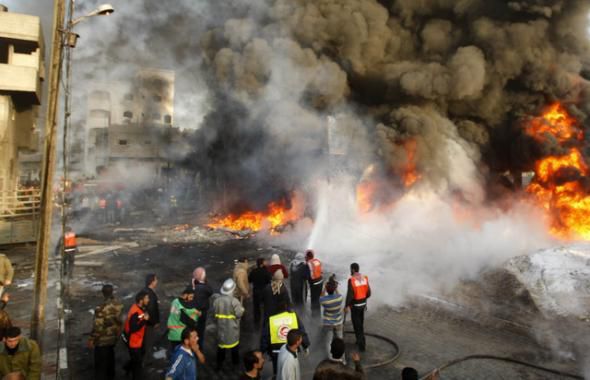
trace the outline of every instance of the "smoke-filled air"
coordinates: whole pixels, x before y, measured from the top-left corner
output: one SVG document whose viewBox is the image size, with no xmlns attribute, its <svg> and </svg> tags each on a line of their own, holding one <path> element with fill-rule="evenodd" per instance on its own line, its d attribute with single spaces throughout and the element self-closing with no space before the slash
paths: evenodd
<svg viewBox="0 0 590 380">
<path fill-rule="evenodd" d="M 556 243 L 554 239 L 586 239 L 590 237 L 590 198 L 586 197 L 588 185 L 587 146 L 585 135 L 586 116 L 590 111 L 588 73 L 582 72 L 582 63 L 590 59 L 587 29 L 590 4 L 585 1 L 314 1 L 259 1 L 225 8 L 201 39 L 203 75 L 211 92 L 211 112 L 203 119 L 199 144 L 208 148 L 194 153 L 195 165 L 206 165 L 210 175 L 224 182 L 224 206 L 231 214 L 212 223 L 231 227 L 247 209 L 269 214 L 270 202 L 296 203 L 302 212 L 293 233 L 276 237 L 300 250 L 310 247 L 336 265 L 356 259 L 380 285 L 387 284 L 404 292 L 388 292 L 389 286 L 376 286 L 378 298 L 394 305 L 407 295 L 449 288 L 460 279 L 476 275 L 483 267 L 497 265 L 511 257 Z M 527 172 L 536 173 L 532 183 Z"/>
</svg>

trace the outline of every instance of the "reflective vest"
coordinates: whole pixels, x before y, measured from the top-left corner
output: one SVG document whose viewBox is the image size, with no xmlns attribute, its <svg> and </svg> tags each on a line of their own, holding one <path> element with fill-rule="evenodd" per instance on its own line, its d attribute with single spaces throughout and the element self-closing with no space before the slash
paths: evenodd
<svg viewBox="0 0 590 380">
<path fill-rule="evenodd" d="M 76 249 L 77 245 L 76 237 L 75 233 L 71 232 L 66 232 L 64 236 L 64 248 L 66 252 L 71 251 Z"/>
<path fill-rule="evenodd" d="M 318 259 L 314 258 L 308 261 L 308 265 L 310 270 L 311 280 L 314 281 L 318 280 L 322 278 L 322 267 L 321 263 Z"/>
<path fill-rule="evenodd" d="M 98 201 L 99 206 L 101 209 L 105 209 L 106 207 L 106 199 L 102 198 L 104 199 L 99 199 L 99 203 Z"/>
<path fill-rule="evenodd" d="M 354 276 L 353 275 L 350 279 L 354 295 L 354 301 L 362 301 L 360 302 L 356 302 L 355 305 L 362 306 L 366 305 L 366 300 L 369 288 L 368 276 L 362 276 L 361 280 Z"/>
<path fill-rule="evenodd" d="M 130 333 L 130 320 L 132 315 L 138 314 L 139 320 L 142 321 L 144 316 L 144 312 L 138 305 L 134 303 L 131 307 L 127 316 L 126 323 L 125 321 L 124 331 L 128 338 L 128 344 L 129 348 L 142 348 L 143 342 L 146 326 L 145 328 L 145 323 L 137 332 Z"/>
<path fill-rule="evenodd" d="M 284 345 L 287 341 L 287 336 L 288 332 L 292 329 L 297 329 L 298 327 L 297 315 L 293 312 L 285 312 L 271 316 L 269 320 L 270 336 L 271 345 Z"/>
<path fill-rule="evenodd" d="M 185 308 L 182 304 L 179 299 L 174 299 L 171 304 L 171 308 L 169 316 L 167 321 L 168 333 L 168 337 L 169 341 L 173 341 L 177 342 L 181 340 L 181 335 L 184 328 L 186 328 L 186 325 L 182 323 L 180 317 L 183 310 L 190 318 L 196 321 L 198 320 L 199 315 L 197 310 L 193 308 Z"/>
</svg>

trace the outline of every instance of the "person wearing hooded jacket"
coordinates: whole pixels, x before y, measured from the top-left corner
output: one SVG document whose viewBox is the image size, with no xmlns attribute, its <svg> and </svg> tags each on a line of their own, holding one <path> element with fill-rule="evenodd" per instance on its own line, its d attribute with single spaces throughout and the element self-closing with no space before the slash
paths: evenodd
<svg viewBox="0 0 590 380">
<path fill-rule="evenodd" d="M 270 284 L 265 288 L 263 296 L 264 312 L 264 318 L 265 320 L 270 316 L 276 313 L 278 309 L 278 305 L 281 303 L 291 304 L 291 301 L 288 292 L 284 283 L 284 279 L 283 274 L 281 270 L 274 271 L 274 273 Z"/>
<path fill-rule="evenodd" d="M 300 310 L 303 308 L 305 300 L 306 280 L 307 266 L 304 254 L 300 252 L 301 253 L 297 253 L 290 265 L 290 284 L 291 296 L 294 307 Z"/>
<path fill-rule="evenodd" d="M 244 312 L 244 308 L 238 299 L 234 297 L 234 293 L 236 285 L 233 279 L 227 279 L 223 284 L 220 290 L 221 296 L 216 297 L 213 303 L 213 308 L 217 325 L 217 339 L 218 343 L 217 356 L 217 365 L 216 370 L 220 371 L 226 356 L 226 350 L 231 350 L 232 360 L 232 365 L 235 367 L 239 366 L 240 323 L 240 320 Z"/>
<path fill-rule="evenodd" d="M 282 263 L 279 255 L 274 253 L 271 257 L 270 264 L 268 268 L 268 269 L 272 276 L 277 270 L 281 270 L 283 275 L 284 280 L 285 278 L 286 280 L 289 276 L 287 269 Z"/>
</svg>

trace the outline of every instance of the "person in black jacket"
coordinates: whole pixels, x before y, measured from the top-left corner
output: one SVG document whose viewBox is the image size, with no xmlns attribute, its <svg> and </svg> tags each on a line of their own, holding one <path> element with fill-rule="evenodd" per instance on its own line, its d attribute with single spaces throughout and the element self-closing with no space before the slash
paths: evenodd
<svg viewBox="0 0 590 380">
<path fill-rule="evenodd" d="M 156 331 L 158 330 L 160 323 L 160 319 L 159 302 L 157 294 L 155 292 L 158 282 L 156 274 L 151 273 L 146 275 L 145 284 L 146 286 L 143 290 L 149 295 L 149 302 L 146 309 L 150 317 L 146 325 L 146 329 L 144 339 L 144 365 L 150 365 L 153 360 L 153 350 L 157 335 Z"/>
<path fill-rule="evenodd" d="M 305 293 L 306 287 L 306 276 L 308 271 L 306 262 L 305 261 L 305 257 L 303 253 L 297 253 L 290 265 L 290 284 L 291 296 L 293 305 L 298 311 L 302 311 L 306 297 Z"/>
<path fill-rule="evenodd" d="M 199 338 L 199 344 L 202 349 L 205 343 L 205 336 L 207 316 L 210 305 L 210 299 L 214 292 L 210 285 L 207 283 L 206 276 L 206 270 L 202 267 L 197 267 L 193 272 L 193 278 L 191 281 L 190 285 L 194 291 L 194 307 L 202 313 L 197 323 L 197 330 Z"/>
<path fill-rule="evenodd" d="M 263 296 L 264 308 L 264 319 L 266 320 L 272 315 L 276 314 L 279 304 L 283 303 L 290 305 L 291 303 L 289 295 L 285 285 L 284 286 L 283 279 L 284 279 L 282 270 L 279 269 L 274 272 L 271 282 L 264 290 Z"/>
<path fill-rule="evenodd" d="M 278 340 L 273 338 L 271 331 L 271 318 L 279 315 L 283 313 L 294 313 L 297 321 L 297 328 L 303 335 L 303 341 L 302 346 L 304 351 L 309 352 L 310 341 L 302 321 L 299 316 L 295 311 L 290 310 L 289 304 L 283 301 L 280 301 L 277 306 L 276 312 L 265 319 L 261 333 L 260 348 L 261 352 L 266 353 L 271 357 L 273 365 L 273 369 L 275 376 L 277 369 L 277 363 L 279 351 L 286 342 L 286 338 L 288 331 L 280 331 L 285 327 L 289 330 L 289 326 L 282 326 L 278 330 L 283 336 L 284 343 L 273 343 L 273 340 Z M 283 315 L 278 317 L 282 319 Z"/>
<path fill-rule="evenodd" d="M 265 287 L 270 284 L 272 277 L 268 271 L 266 265 L 266 260 L 263 258 L 257 258 L 257 267 L 251 271 L 248 277 L 249 282 L 252 284 L 253 290 L 253 295 L 252 299 L 254 312 L 253 311 L 254 318 L 254 322 L 257 326 L 260 322 L 261 318 L 261 309 L 263 305 L 263 296 Z"/>
</svg>

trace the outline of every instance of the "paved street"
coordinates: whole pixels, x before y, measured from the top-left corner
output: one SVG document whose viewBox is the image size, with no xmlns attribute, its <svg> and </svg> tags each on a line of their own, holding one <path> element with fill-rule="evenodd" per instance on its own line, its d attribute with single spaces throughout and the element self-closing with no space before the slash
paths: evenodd
<svg viewBox="0 0 590 380">
<path fill-rule="evenodd" d="M 128 233 L 124 236 L 119 235 L 116 241 L 86 241 L 77 262 L 75 276 L 68 305 L 67 329 L 70 370 L 74 379 L 91 377 L 93 361 L 91 351 L 84 346 L 91 327 L 93 307 L 101 301 L 100 288 L 106 282 L 115 284 L 117 293 L 128 309 L 134 295 L 142 286 L 145 274 L 155 271 L 160 277 L 158 293 L 161 300 L 162 317 L 165 322 L 170 301 L 188 284 L 193 268 L 200 265 L 206 267 L 211 285 L 217 290 L 224 279 L 231 275 L 234 260 L 243 255 L 253 258 L 279 252 L 285 263 L 294 253 L 267 246 L 258 246 L 255 240 L 243 239 L 187 243 L 157 243 L 159 237 Z M 560 362 L 554 359 L 549 350 L 538 345 L 530 337 L 502 326 L 485 326 L 458 318 L 432 305 L 421 304 L 395 310 L 385 307 L 371 308 L 366 322 L 367 330 L 394 340 L 401 346 L 401 355 L 395 363 L 367 371 L 370 379 L 397 379 L 400 369 L 406 366 L 413 366 L 423 372 L 456 358 L 477 353 L 512 357 L 577 374 L 576 364 L 570 361 Z M 506 363 L 479 360 L 461 364 L 443 372 L 442 379 L 560 379 L 554 375 Z M 228 362 L 225 371 L 216 374 L 211 368 L 215 357 L 214 326 L 209 324 L 204 351 L 209 363 L 199 368 L 199 374 L 205 379 L 236 379 L 237 372 L 231 370 Z M 363 364 L 372 364 L 383 361 L 395 354 L 393 347 L 375 338 L 368 338 L 368 351 L 363 358 Z M 249 309 L 242 325 L 242 352 L 258 346 L 259 330 L 253 326 Z M 312 353 L 303 362 L 306 378 L 310 378 L 314 367 L 323 357 L 316 340 L 313 323 L 305 316 L 306 328 L 312 332 Z M 162 356 L 148 369 L 149 379 L 161 379 L 167 364 Z M 128 356 L 121 344 L 117 346 L 118 378 L 124 378 L 121 367 Z M 162 328 L 159 344 L 162 349 L 168 345 Z M 347 334 L 347 343 L 352 343 L 353 337 Z M 111 245 L 120 247 L 114 250 L 104 248 Z M 270 362 L 266 369 L 266 379 L 271 367 Z"/>
</svg>

